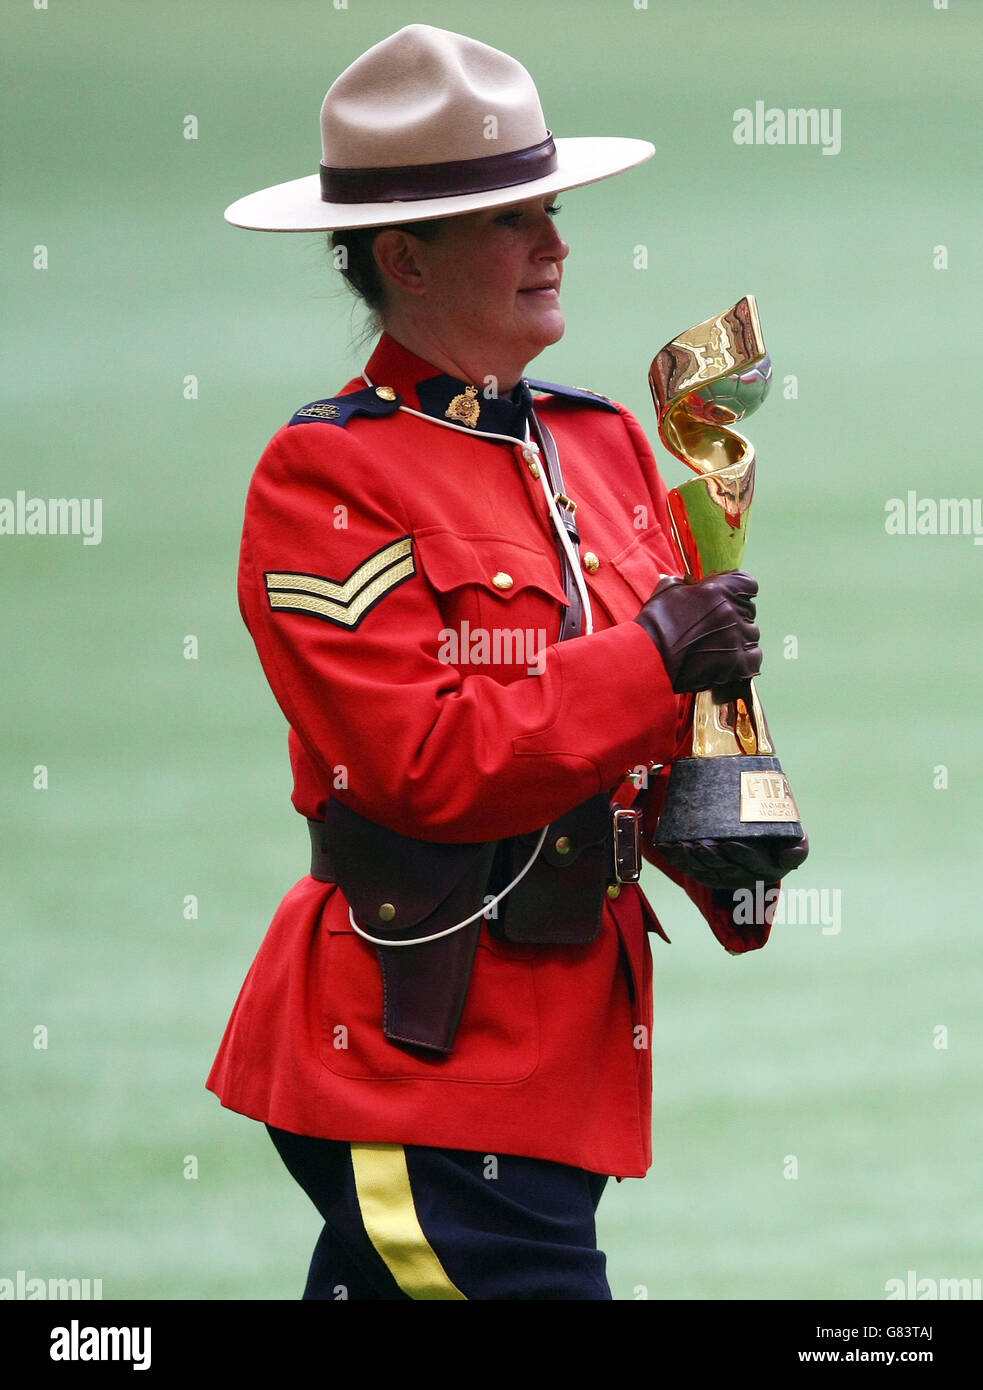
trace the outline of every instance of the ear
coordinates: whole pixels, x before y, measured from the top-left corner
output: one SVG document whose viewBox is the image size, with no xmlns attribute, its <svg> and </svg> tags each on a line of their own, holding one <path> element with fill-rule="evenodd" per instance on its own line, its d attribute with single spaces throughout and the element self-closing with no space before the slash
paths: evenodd
<svg viewBox="0 0 983 1390">
<path fill-rule="evenodd" d="M 386 282 L 406 294 L 420 296 L 426 293 L 424 267 L 419 256 L 420 249 L 424 244 L 420 239 L 399 228 L 389 228 L 380 232 L 373 242 L 373 253 L 381 274 Z"/>
</svg>

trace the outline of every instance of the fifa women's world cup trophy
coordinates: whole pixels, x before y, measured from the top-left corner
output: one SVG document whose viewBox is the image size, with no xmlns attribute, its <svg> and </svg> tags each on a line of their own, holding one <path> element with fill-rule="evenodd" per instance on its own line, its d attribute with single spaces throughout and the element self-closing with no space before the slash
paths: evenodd
<svg viewBox="0 0 983 1390">
<path fill-rule="evenodd" d="M 772 375 L 753 296 L 749 295 L 725 312 L 681 334 L 663 348 L 652 362 L 649 380 L 658 415 L 660 437 L 668 449 L 699 476 L 669 491 L 669 503 L 673 526 L 689 576 L 695 579 L 741 567 L 755 482 L 755 450 L 749 441 L 729 427 L 756 411 L 766 396 Z M 695 695 L 692 756 L 673 763 L 664 811 L 654 840 L 672 859 L 672 846 L 702 840 L 776 840 L 776 847 L 803 839 L 798 810 L 777 757 L 753 679 Z"/>
</svg>

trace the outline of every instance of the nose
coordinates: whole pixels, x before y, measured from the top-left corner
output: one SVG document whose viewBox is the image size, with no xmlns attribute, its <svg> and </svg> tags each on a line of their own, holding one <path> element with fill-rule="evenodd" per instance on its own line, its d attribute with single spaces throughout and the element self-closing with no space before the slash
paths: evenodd
<svg viewBox="0 0 983 1390">
<path fill-rule="evenodd" d="M 553 218 L 544 213 L 545 221 L 543 247 L 540 253 L 543 259 L 559 263 L 566 259 L 570 251 L 570 247 L 560 234 Z"/>
</svg>

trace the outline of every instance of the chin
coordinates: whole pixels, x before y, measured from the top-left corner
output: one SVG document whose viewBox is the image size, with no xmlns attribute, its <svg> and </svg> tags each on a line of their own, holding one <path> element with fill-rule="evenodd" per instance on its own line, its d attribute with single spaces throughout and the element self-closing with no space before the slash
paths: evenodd
<svg viewBox="0 0 983 1390">
<path fill-rule="evenodd" d="M 555 310 L 542 323 L 536 336 L 535 354 L 537 355 L 549 346 L 557 342 L 563 337 L 566 325 L 564 315 L 559 310 Z"/>
</svg>

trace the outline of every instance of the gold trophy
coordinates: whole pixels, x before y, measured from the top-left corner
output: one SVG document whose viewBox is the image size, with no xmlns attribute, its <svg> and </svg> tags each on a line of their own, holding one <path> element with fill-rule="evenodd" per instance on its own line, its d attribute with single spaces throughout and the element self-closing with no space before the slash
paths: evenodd
<svg viewBox="0 0 983 1390">
<path fill-rule="evenodd" d="M 653 360 L 649 375 L 660 437 L 669 450 L 699 476 L 668 492 L 673 528 L 689 575 L 694 579 L 739 568 L 743 557 L 755 480 L 755 453 L 751 442 L 729 427 L 757 409 L 766 396 L 772 375 L 753 296 L 748 295 L 732 308 L 675 337 Z M 654 840 L 659 847 L 706 839 L 746 840 L 770 837 L 787 845 L 803 837 L 798 810 L 777 756 L 752 679 L 695 694 L 692 756 L 672 764 L 665 808 Z"/>
</svg>

